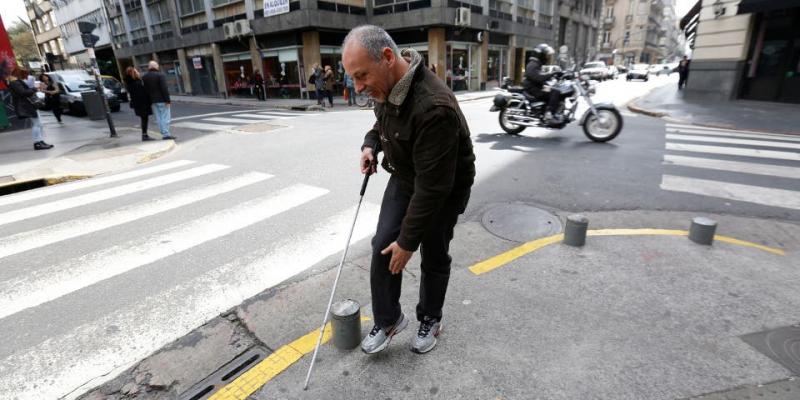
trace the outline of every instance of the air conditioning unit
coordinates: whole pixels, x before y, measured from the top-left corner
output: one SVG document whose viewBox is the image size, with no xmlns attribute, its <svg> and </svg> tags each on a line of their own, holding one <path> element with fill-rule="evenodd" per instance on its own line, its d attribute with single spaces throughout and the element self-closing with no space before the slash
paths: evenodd
<svg viewBox="0 0 800 400">
<path fill-rule="evenodd" d="M 236 35 L 241 36 L 248 35 L 252 32 L 251 27 L 249 23 L 249 20 L 245 19 L 241 19 L 236 21 L 235 22 L 235 31 Z"/>
<path fill-rule="evenodd" d="M 223 24 L 224 38 L 226 39 L 235 38 L 236 36 L 236 22 L 229 22 Z"/>
<path fill-rule="evenodd" d="M 471 12 L 469 8 L 463 7 L 459 7 L 456 11 L 456 18 L 455 25 L 460 26 L 467 26 L 471 25 Z"/>
</svg>

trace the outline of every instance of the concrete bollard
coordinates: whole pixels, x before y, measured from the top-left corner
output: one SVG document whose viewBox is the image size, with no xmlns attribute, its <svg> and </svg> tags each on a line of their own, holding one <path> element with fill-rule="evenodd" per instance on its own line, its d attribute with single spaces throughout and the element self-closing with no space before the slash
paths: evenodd
<svg viewBox="0 0 800 400">
<path fill-rule="evenodd" d="M 361 340 L 361 331 L 360 308 L 359 303 L 351 299 L 347 299 L 333 304 L 331 308 L 331 318 L 333 343 L 337 348 L 345 350 L 352 349 L 360 345 Z"/>
<path fill-rule="evenodd" d="M 713 243 L 717 222 L 705 217 L 697 217 L 692 220 L 689 232 L 689 238 L 692 242 L 703 245 L 710 245 Z"/>
<path fill-rule="evenodd" d="M 563 243 L 570 246 L 580 247 L 585 244 L 588 225 L 589 221 L 587 217 L 579 214 L 568 216 L 564 232 L 564 238 Z"/>
</svg>

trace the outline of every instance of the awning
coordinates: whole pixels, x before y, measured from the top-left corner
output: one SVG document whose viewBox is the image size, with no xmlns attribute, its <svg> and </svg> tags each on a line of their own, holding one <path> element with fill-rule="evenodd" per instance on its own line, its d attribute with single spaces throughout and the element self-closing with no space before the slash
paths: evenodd
<svg viewBox="0 0 800 400">
<path fill-rule="evenodd" d="M 768 11 L 800 7 L 800 0 L 741 0 L 738 6 L 737 14 L 753 13 L 758 12 L 764 12 Z"/>
</svg>

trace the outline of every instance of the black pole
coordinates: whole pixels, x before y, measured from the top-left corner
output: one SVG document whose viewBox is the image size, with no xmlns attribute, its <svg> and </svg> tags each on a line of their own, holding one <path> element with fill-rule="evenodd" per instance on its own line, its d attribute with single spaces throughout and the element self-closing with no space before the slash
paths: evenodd
<svg viewBox="0 0 800 400">
<path fill-rule="evenodd" d="M 94 51 L 94 47 L 88 48 L 92 67 L 96 82 L 96 89 L 97 93 L 101 96 L 103 107 L 106 117 L 107 122 L 109 126 L 110 134 L 109 138 L 117 138 L 118 136 L 116 133 L 110 111 L 110 108 L 107 102 L 99 74 L 99 69 Z"/>
</svg>

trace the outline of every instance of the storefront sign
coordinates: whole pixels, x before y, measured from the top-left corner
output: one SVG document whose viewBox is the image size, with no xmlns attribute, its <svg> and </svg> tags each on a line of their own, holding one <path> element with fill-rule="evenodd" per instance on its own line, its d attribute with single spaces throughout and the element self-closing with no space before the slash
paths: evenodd
<svg viewBox="0 0 800 400">
<path fill-rule="evenodd" d="M 38 69 L 42 67 L 42 66 L 41 62 L 33 61 L 29 61 L 28 63 L 30 68 L 33 69 Z"/>
<path fill-rule="evenodd" d="M 290 7 L 289 0 L 264 0 L 264 17 L 267 17 L 286 13 L 290 12 Z"/>
<path fill-rule="evenodd" d="M 193 62 L 194 69 L 198 69 L 196 70 L 202 69 L 202 61 L 201 57 L 193 57 L 192 62 L 193 60 Z"/>
</svg>

